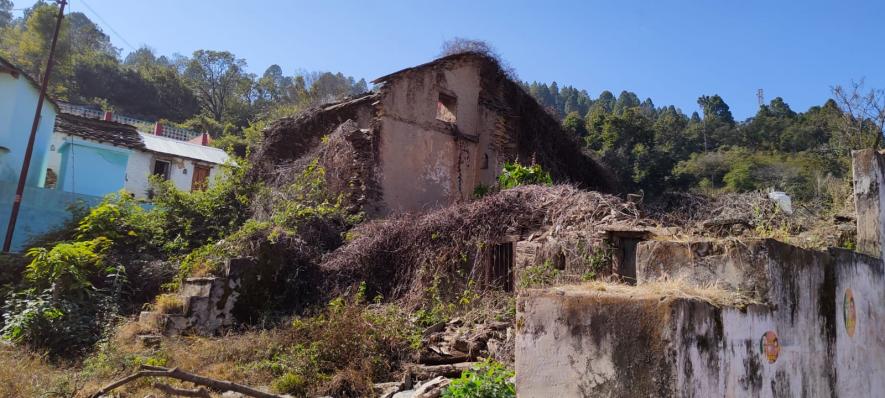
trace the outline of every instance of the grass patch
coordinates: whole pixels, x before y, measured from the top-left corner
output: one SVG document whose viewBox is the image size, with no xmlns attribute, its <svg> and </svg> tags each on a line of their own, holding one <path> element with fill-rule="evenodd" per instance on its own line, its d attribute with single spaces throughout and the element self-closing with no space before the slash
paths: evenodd
<svg viewBox="0 0 885 398">
<path fill-rule="evenodd" d="M 156 297 L 155 302 L 153 306 L 154 310 L 162 314 L 184 314 L 184 302 L 181 296 L 177 294 L 161 294 Z"/>
</svg>

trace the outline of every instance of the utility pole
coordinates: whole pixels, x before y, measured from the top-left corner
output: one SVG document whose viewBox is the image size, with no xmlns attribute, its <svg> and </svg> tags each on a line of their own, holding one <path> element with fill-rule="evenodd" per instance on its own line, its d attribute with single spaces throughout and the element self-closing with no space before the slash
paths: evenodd
<svg viewBox="0 0 885 398">
<path fill-rule="evenodd" d="M 64 14 L 64 10 L 67 0 L 58 0 L 59 9 L 53 36 L 47 61 L 47 65 L 42 78 L 42 83 L 35 114 L 23 162 L 10 217 L 3 245 L 2 251 L 7 254 L 10 250 L 15 228 L 25 186 L 33 150 L 34 144 L 44 102 L 53 64 L 53 58 Z"/>
</svg>

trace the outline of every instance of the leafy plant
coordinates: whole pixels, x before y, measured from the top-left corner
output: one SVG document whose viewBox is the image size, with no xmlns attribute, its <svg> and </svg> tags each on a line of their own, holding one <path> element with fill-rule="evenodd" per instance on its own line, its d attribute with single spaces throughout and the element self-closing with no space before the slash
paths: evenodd
<svg viewBox="0 0 885 398">
<path fill-rule="evenodd" d="M 4 325 L 0 332 L 3 338 L 11 342 L 25 344 L 38 349 L 44 349 L 54 354 L 70 354 L 97 341 L 100 335 L 101 320 L 96 315 L 100 299 L 95 301 L 83 300 L 58 299 L 53 296 L 53 291 L 49 289 L 38 291 L 30 289 L 25 291 L 11 294 L 4 306 Z"/>
<path fill-rule="evenodd" d="M 548 258 L 543 264 L 526 267 L 521 273 L 518 284 L 522 288 L 531 288 L 540 287 L 552 284 L 560 274 L 560 271 L 553 266 L 552 262 Z"/>
<path fill-rule="evenodd" d="M 552 179 L 550 174 L 543 170 L 540 165 L 536 164 L 529 166 L 525 166 L 515 162 L 508 162 L 504 164 L 502 173 L 498 178 L 498 183 L 501 189 L 507 189 L 522 185 L 538 184 L 545 185 L 552 185 Z"/>
<path fill-rule="evenodd" d="M 515 387 L 511 379 L 516 374 L 511 370 L 507 369 L 504 365 L 491 359 L 487 359 L 474 367 L 473 369 L 463 372 L 460 378 L 453 380 L 441 396 L 447 398 L 505 398 L 516 397 Z"/>
<path fill-rule="evenodd" d="M 25 278 L 35 289 L 51 289 L 59 293 L 80 293 L 92 287 L 94 279 L 101 271 L 114 271 L 104 267 L 104 255 L 112 241 L 102 237 L 86 241 L 58 244 L 50 249 L 40 247 L 31 249 L 26 253 L 32 260 L 25 270 Z"/>
</svg>

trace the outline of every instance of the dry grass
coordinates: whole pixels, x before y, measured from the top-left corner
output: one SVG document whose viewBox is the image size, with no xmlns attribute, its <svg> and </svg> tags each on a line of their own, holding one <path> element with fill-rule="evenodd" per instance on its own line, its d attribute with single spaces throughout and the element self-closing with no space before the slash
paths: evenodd
<svg viewBox="0 0 885 398">
<path fill-rule="evenodd" d="M 685 299 L 705 302 L 718 307 L 744 307 L 751 304 L 761 304 L 747 295 L 734 291 L 725 289 L 718 283 L 709 283 L 700 286 L 680 278 L 665 278 L 654 281 L 646 282 L 637 286 L 601 281 L 590 282 L 573 287 L 570 289 L 581 289 L 602 292 L 613 295 L 626 296 L 633 298 L 647 298 L 654 297 L 678 299 Z"/>
<path fill-rule="evenodd" d="M 184 308 L 184 303 L 182 297 L 177 294 L 161 294 L 157 296 L 153 305 L 153 309 L 158 312 L 164 314 L 183 314 Z"/>
<path fill-rule="evenodd" d="M 111 382 L 134 372 L 142 364 L 173 367 L 215 379 L 228 380 L 262 389 L 271 389 L 279 379 L 296 377 L 303 381 L 302 389 L 314 395 L 361 396 L 371 393 L 372 382 L 384 382 L 399 379 L 400 362 L 407 360 L 413 353 L 412 342 L 415 336 L 420 336 L 419 329 L 411 324 L 406 313 L 394 306 L 367 305 L 353 300 L 337 300 L 316 316 L 296 320 L 291 324 L 268 330 L 254 330 L 217 337 L 182 336 L 161 338 L 159 346 L 146 346 L 136 337 L 146 331 L 134 319 L 119 325 L 112 336 L 98 344 L 95 352 L 77 364 L 58 364 L 18 347 L 0 345 L 0 397 L 85 397 Z M 150 387 L 150 380 L 142 380 L 116 390 L 120 397 L 142 397 L 157 392 Z"/>
<path fill-rule="evenodd" d="M 3 344 L 0 348 L 0 397 L 65 397 L 72 396 L 83 383 L 76 372 L 71 372 L 71 368 L 61 364 L 51 365 L 45 357 L 29 352 L 24 349 Z"/>
</svg>

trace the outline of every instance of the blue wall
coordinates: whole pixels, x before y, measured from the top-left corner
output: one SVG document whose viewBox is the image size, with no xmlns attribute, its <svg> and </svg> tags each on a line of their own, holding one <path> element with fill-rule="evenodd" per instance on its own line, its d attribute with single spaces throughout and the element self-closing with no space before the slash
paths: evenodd
<svg viewBox="0 0 885 398">
<path fill-rule="evenodd" d="M 101 202 L 102 197 L 69 193 L 58 190 L 33 187 L 26 187 L 13 239 L 12 251 L 21 251 L 28 241 L 41 235 L 59 228 L 72 219 L 72 213 L 68 210 L 71 205 L 81 203 L 87 207 L 92 207 Z M 5 236 L 15 190 L 17 184 L 9 182 L 0 182 L 0 240 Z"/>
<path fill-rule="evenodd" d="M 62 159 L 61 162 L 58 186 L 62 191 L 95 196 L 101 196 L 118 191 L 124 188 L 126 175 L 126 171 L 130 150 L 118 147 L 96 143 L 79 139 L 70 142 L 66 142 L 58 149 Z"/>
<path fill-rule="evenodd" d="M 0 152 L 0 181 L 8 181 L 17 182 L 19 176 L 39 94 L 38 90 L 23 76 L 15 78 L 6 73 L 0 73 L 0 146 L 4 147 Z M 42 187 L 45 178 L 47 154 L 54 128 L 56 113 L 56 107 L 50 102 L 46 100 L 41 115 L 41 120 L 39 124 L 27 181 L 27 186 L 36 187 Z"/>
</svg>

